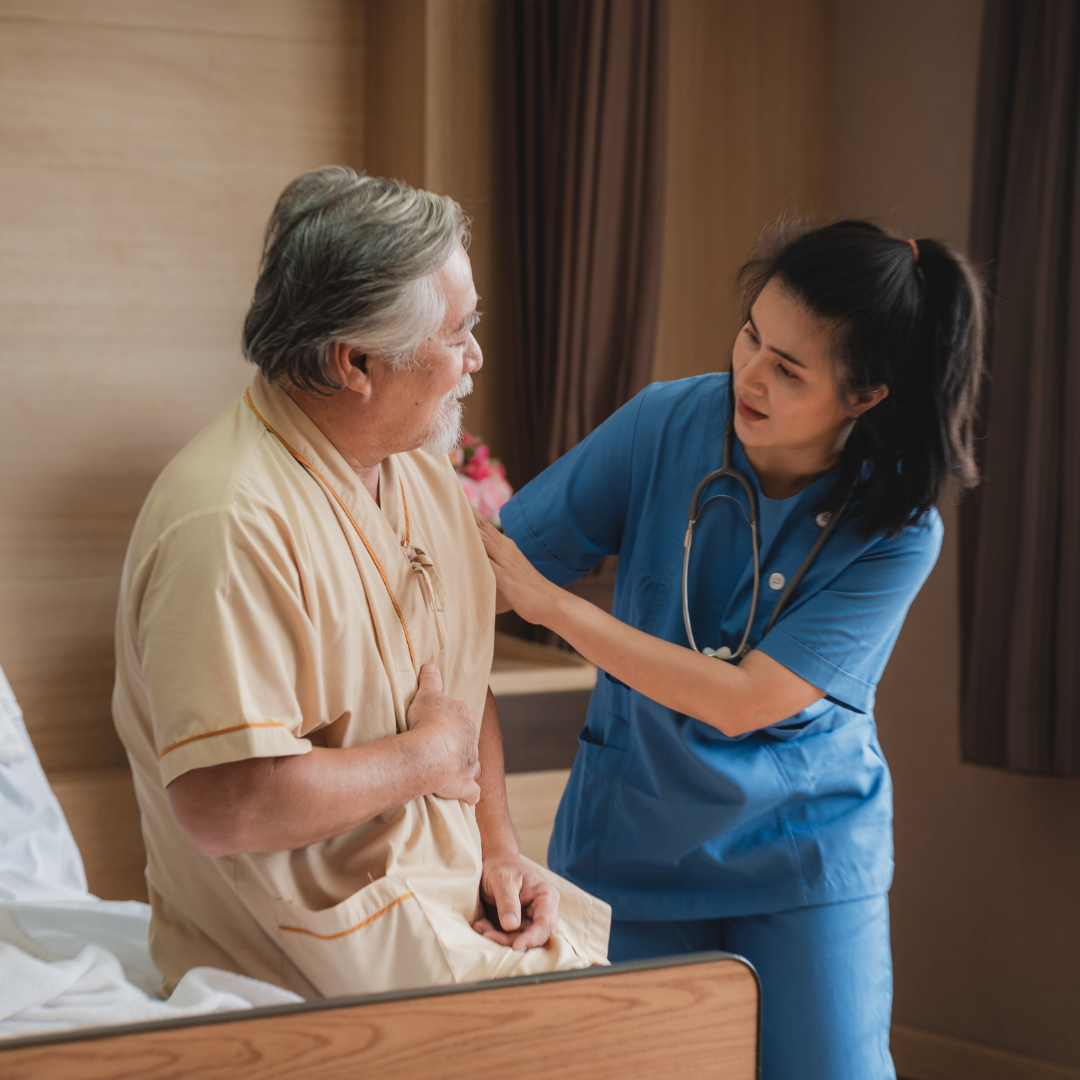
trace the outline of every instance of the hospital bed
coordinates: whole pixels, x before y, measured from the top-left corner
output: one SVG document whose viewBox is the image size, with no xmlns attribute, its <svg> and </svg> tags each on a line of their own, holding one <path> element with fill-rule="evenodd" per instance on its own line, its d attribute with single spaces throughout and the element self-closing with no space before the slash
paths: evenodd
<svg viewBox="0 0 1080 1080">
<path fill-rule="evenodd" d="M 196 1076 L 210 1080 L 269 1080 L 273 1078 L 466 1078 L 709 1077 L 749 1080 L 759 1075 L 760 989 L 753 968 L 737 957 L 715 953 L 485 983 L 305 1003 L 277 987 L 204 968 L 164 1003 L 151 992 L 156 976 L 146 945 L 147 907 L 131 898 L 145 897 L 137 807 L 126 770 L 108 769 L 69 773 L 50 790 L 0 671 L 0 711 L 9 713 L 8 755 L 0 722 L 0 1076 L 5 1080 L 107 1080 Z M 525 852 L 541 860 L 566 772 L 553 770 L 507 777 L 511 808 Z M 57 964 L 72 970 L 92 955 L 97 962 L 70 995 L 12 1015 L 24 970 L 51 974 Z M 111 971 L 110 996 L 88 993 L 85 978 L 96 978 Z M 13 761 L 11 728 L 25 743 L 22 761 Z M 86 876 L 109 899 L 98 899 L 86 890 Z"/>
<path fill-rule="evenodd" d="M 196 1075 L 202 1080 L 266 1080 L 296 1076 L 311 1080 L 364 1076 L 390 1080 L 435 1077 L 451 1080 L 503 1080 L 508 1077 L 619 1078 L 709 1077 L 749 1080 L 757 1075 L 757 986 L 749 966 L 722 953 L 450 988 L 356 998 L 122 1028 L 0 1044 L 0 1074 L 7 1080 L 105 1080 L 135 1076 L 150 1080 Z"/>
</svg>

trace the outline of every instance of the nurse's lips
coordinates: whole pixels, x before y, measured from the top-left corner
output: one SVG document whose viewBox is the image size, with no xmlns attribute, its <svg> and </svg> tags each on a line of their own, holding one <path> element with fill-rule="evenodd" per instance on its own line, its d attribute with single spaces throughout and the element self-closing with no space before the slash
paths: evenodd
<svg viewBox="0 0 1080 1080">
<path fill-rule="evenodd" d="M 746 405 L 742 399 L 737 399 L 737 410 L 744 419 L 751 421 L 759 421 L 767 418 L 766 414 L 757 411 Z"/>
</svg>

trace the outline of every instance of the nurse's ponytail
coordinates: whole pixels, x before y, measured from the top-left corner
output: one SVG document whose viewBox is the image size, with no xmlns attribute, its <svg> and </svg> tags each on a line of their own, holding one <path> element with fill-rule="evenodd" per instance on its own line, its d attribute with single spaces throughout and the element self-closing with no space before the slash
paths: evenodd
<svg viewBox="0 0 1080 1080">
<path fill-rule="evenodd" d="M 983 352 L 986 304 L 982 282 L 965 255 L 945 242 L 926 238 L 911 240 L 893 238 L 866 221 L 843 221 L 772 244 L 769 251 L 745 264 L 741 272 L 746 314 L 766 283 L 774 277 L 812 313 L 834 326 L 833 349 L 842 392 L 888 386 L 889 396 L 861 415 L 842 453 L 839 478 L 821 508 L 833 510 L 853 488 L 852 515 L 860 534 L 893 533 L 919 519 L 932 508 L 947 481 L 965 489 L 979 482 L 973 447 L 973 426 L 977 391 L 984 372 Z"/>
</svg>

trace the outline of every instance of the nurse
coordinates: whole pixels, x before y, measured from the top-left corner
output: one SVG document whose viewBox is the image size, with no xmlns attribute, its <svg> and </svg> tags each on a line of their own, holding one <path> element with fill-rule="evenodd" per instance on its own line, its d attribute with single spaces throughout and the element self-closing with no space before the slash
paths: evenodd
<svg viewBox="0 0 1080 1080">
<path fill-rule="evenodd" d="M 908 609 L 937 559 L 943 528 L 933 503 L 950 480 L 962 488 L 976 482 L 971 430 L 974 394 L 982 371 L 983 297 L 967 259 L 940 241 L 898 241 L 865 222 L 845 221 L 788 239 L 742 268 L 746 319 L 733 348 L 731 372 L 651 385 L 518 494 L 501 512 L 506 537 L 481 524 L 503 608 L 554 630 L 601 669 L 549 849 L 550 867 L 613 906 L 612 961 L 715 949 L 741 954 L 755 965 L 763 986 L 763 1075 L 766 1080 L 870 1080 L 895 1077 L 888 1046 L 892 988 L 887 898 L 892 876 L 892 790 L 873 720 L 874 693 Z M 720 477 L 704 489 L 688 567 L 688 619 L 700 653 L 690 646 L 682 605 L 682 569 L 688 507 L 696 485 L 721 464 L 726 425 L 733 425 L 731 464 L 747 481 L 759 505 L 760 597 L 752 616 L 754 573 L 749 497 L 736 479 Z M 610 553 L 620 557 L 612 616 L 561 589 Z M 776 602 L 836 514 L 826 541 L 766 633 Z"/>
</svg>

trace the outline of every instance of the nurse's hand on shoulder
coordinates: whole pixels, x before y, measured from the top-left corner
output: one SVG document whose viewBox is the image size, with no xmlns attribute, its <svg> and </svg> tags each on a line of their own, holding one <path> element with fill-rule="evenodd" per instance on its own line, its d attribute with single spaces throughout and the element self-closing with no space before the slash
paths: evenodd
<svg viewBox="0 0 1080 1080">
<path fill-rule="evenodd" d="M 418 689 L 406 713 L 406 721 L 409 731 L 423 735 L 429 756 L 427 767 L 432 773 L 432 793 L 441 798 L 462 800 L 473 806 L 479 801 L 481 790 L 477 782 L 481 771 L 479 757 L 477 728 L 470 712 L 465 704 L 444 694 L 441 672 L 435 664 L 422 665 L 418 677 Z"/>
<path fill-rule="evenodd" d="M 485 852 L 481 882 L 481 897 L 487 907 L 497 912 L 498 926 L 490 918 L 482 918 L 473 924 L 473 929 L 488 939 L 518 951 L 544 946 L 555 932 L 560 900 L 558 891 L 515 851 L 503 851 L 495 853 Z"/>
<path fill-rule="evenodd" d="M 557 603 L 563 591 L 541 575 L 521 552 L 514 541 L 500 532 L 474 507 L 473 512 L 492 569 L 495 575 L 498 593 L 497 613 L 512 609 L 529 623 L 543 623 L 553 604 Z"/>
</svg>

